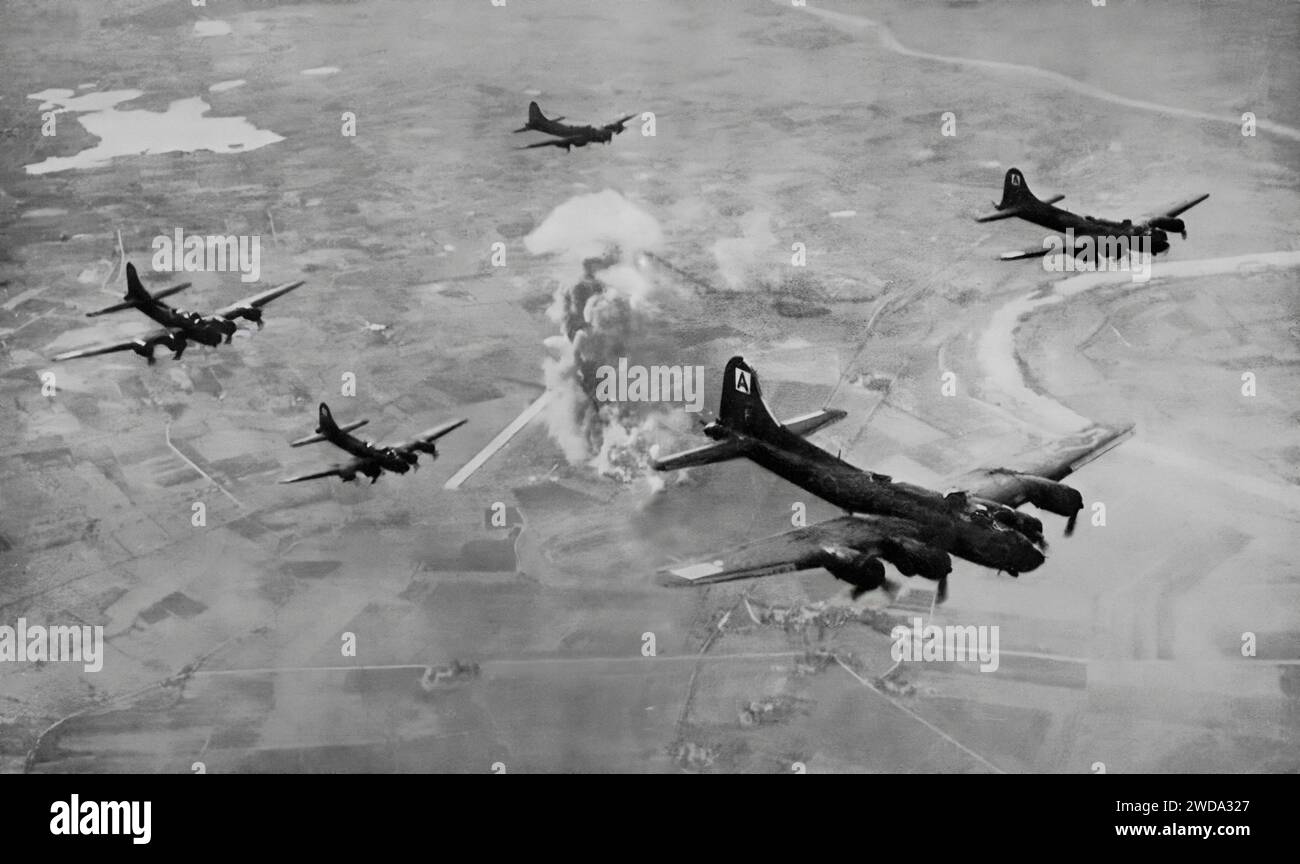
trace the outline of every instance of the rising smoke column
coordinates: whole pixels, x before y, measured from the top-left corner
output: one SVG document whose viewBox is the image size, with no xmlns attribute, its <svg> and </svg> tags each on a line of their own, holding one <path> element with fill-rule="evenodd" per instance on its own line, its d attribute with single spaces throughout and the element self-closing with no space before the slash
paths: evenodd
<svg viewBox="0 0 1300 864">
<path fill-rule="evenodd" d="M 550 395 L 545 414 L 548 430 L 572 465 L 589 465 L 603 474 L 628 482 L 646 473 L 650 434 L 662 424 L 682 429 L 690 424 L 682 411 L 660 404 L 599 402 L 594 398 L 597 369 L 604 364 L 617 368 L 620 357 L 632 364 L 652 365 L 688 363 L 669 333 L 673 309 L 684 299 L 677 285 L 659 280 L 643 263 L 642 253 L 656 251 L 664 240 L 658 221 L 614 190 L 576 196 L 555 208 L 523 242 L 531 254 L 555 256 L 560 285 L 547 312 L 561 332 L 545 340 L 548 356 L 543 362 L 544 378 Z"/>
</svg>

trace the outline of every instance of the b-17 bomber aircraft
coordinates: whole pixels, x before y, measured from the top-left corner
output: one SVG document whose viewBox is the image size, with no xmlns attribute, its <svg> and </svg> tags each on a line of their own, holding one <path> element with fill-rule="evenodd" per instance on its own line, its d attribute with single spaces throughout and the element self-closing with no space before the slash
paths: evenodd
<svg viewBox="0 0 1300 864">
<path fill-rule="evenodd" d="M 55 356 L 53 360 L 58 361 L 130 350 L 146 358 L 150 365 L 155 364 L 154 350 L 159 344 L 173 352 L 173 358 L 179 360 L 191 341 L 214 348 L 221 343 L 230 344 L 234 333 L 239 329 L 238 318 L 255 322 L 259 330 L 263 325 L 263 307 L 271 301 L 303 285 L 304 281 L 285 283 L 234 303 L 207 315 L 170 306 L 162 299 L 190 287 L 190 283 L 182 283 L 151 295 L 142 285 L 133 264 L 126 264 L 127 292 L 122 303 L 86 313 L 88 318 L 134 308 L 163 326 L 159 329 L 129 340 L 102 346 L 65 352 Z"/>
<path fill-rule="evenodd" d="M 823 409 L 782 424 L 776 421 L 762 397 L 757 374 L 737 355 L 726 366 L 718 419 L 703 428 L 712 443 L 650 462 L 656 470 L 667 471 L 744 457 L 846 511 L 844 516 L 779 534 L 691 563 L 659 570 L 659 583 L 671 586 L 695 586 L 821 567 L 853 587 L 853 597 L 887 584 L 883 562 L 890 562 L 905 576 L 919 575 L 938 582 L 938 600 L 945 599 L 952 555 L 1016 576 L 1036 568 L 1045 560 L 1042 521 L 1015 508 L 1025 503 L 1067 518 L 1066 535 L 1071 534 L 1083 502 L 1081 493 L 1059 481 L 1129 437 L 1133 429 L 1094 426 L 1017 458 L 1021 467 L 982 467 L 955 479 L 955 491 L 945 494 L 852 466 L 806 440 L 806 436 L 846 416 L 844 411 Z"/>
<path fill-rule="evenodd" d="M 1042 249 L 1002 253 L 1001 260 L 1020 260 L 1044 256 L 1059 251 L 1078 256 L 1090 248 L 1094 257 L 1118 258 L 1121 253 L 1148 251 L 1154 256 L 1170 249 L 1168 232 L 1178 232 L 1184 240 L 1187 236 L 1185 221 L 1178 217 L 1185 211 L 1207 199 L 1208 193 L 1178 203 L 1157 214 L 1142 219 L 1136 223 L 1129 219 L 1117 222 L 1089 216 L 1081 216 L 1053 206 L 1065 196 L 1057 195 L 1041 201 L 1031 192 L 1023 175 L 1017 168 L 1011 168 L 1005 175 L 1002 201 L 993 205 L 996 212 L 977 217 L 976 222 L 989 222 L 1015 217 L 1074 238 L 1074 245 L 1063 242 L 1058 250 L 1048 246 Z"/>
<path fill-rule="evenodd" d="M 609 144 L 614 135 L 625 132 L 625 124 L 637 115 L 627 115 L 613 122 L 600 127 L 586 126 L 571 126 L 559 122 L 564 117 L 546 118 L 535 101 L 530 102 L 528 122 L 514 132 L 536 131 L 557 137 L 552 139 L 531 144 L 515 149 L 530 149 L 550 146 L 563 147 L 568 153 L 572 147 L 582 147 L 594 142 Z"/>
<path fill-rule="evenodd" d="M 363 419 L 340 426 L 334 419 L 328 405 L 322 402 L 319 406 L 319 420 L 314 434 L 291 442 L 292 447 L 327 441 L 356 458 L 344 465 L 335 465 L 328 469 L 283 479 L 279 483 L 292 483 L 338 475 L 344 482 L 354 481 L 358 473 L 370 478 L 372 485 L 384 471 L 403 474 L 410 470 L 418 470 L 420 453 L 425 453 L 437 459 L 436 440 L 466 423 L 467 419 L 456 419 L 424 431 L 411 440 L 402 443 L 382 445 L 355 437 L 349 433 L 367 424 L 369 420 Z"/>
</svg>

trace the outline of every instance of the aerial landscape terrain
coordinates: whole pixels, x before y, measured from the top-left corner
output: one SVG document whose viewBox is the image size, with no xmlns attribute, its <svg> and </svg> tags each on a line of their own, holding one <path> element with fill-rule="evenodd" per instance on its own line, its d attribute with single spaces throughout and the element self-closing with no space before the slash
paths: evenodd
<svg viewBox="0 0 1300 864">
<path fill-rule="evenodd" d="M 104 627 L 103 669 L 57 662 L 0 663 L 0 772 L 1236 773 L 1300 771 L 1300 65 L 1300 5 L 1269 2 L 847 2 L 560 0 L 490 3 L 114 0 L 0 5 L 0 617 Z M 1047 563 L 1015 578 L 958 559 L 942 604 L 932 582 L 891 573 L 894 590 L 858 594 L 820 568 L 698 588 L 665 588 L 655 573 L 840 511 L 746 460 L 658 473 L 653 457 L 704 443 L 728 359 L 739 354 L 761 373 L 766 401 L 783 420 L 828 406 L 848 413 L 811 440 L 852 464 L 944 492 L 952 479 L 1101 423 L 1133 434 L 1070 478 L 1086 503 L 1072 538 L 1046 513 Z M 980 225 L 1011 167 L 1076 212 L 1135 219 L 1177 199 L 1208 192 L 1143 282 L 1126 272 L 1063 273 L 998 254 L 1041 245 L 1043 230 L 1016 220 Z M 184 306 L 209 311 L 276 284 L 305 280 L 227 344 L 145 361 L 129 351 L 54 363 L 55 354 L 147 332 L 143 315 L 84 316 L 122 299 L 129 260 L 151 292 L 189 280 Z M 412 474 L 282 485 L 280 479 L 337 462 L 328 445 L 289 447 L 315 429 L 319 402 L 383 442 L 464 417 Z M 618 360 L 703 368 L 703 412 L 655 405 L 617 411 L 590 400 L 588 370 Z M 914 621 L 998 626 L 1000 664 L 896 662 L 890 630 Z M 153 241 L 176 232 L 260 237 L 258 284 L 230 272 L 157 272 Z M 529 101 L 581 123 L 634 117 L 609 144 L 523 149 Z"/>
</svg>

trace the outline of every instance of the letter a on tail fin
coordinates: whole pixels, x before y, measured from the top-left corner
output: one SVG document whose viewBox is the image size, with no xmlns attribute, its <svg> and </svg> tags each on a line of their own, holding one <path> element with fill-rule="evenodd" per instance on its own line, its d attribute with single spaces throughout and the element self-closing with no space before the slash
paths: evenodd
<svg viewBox="0 0 1300 864">
<path fill-rule="evenodd" d="M 725 369 L 718 419 L 719 423 L 734 432 L 755 437 L 764 437 L 780 429 L 780 425 L 775 419 L 763 399 L 757 374 L 741 357 L 736 356 L 729 361 Z"/>
<path fill-rule="evenodd" d="M 695 467 L 750 455 L 757 439 L 784 446 L 783 441 L 791 435 L 806 436 L 845 417 L 845 412 L 837 409 L 824 409 L 795 418 L 784 426 L 775 419 L 763 398 L 757 374 L 740 356 L 735 356 L 725 366 L 717 421 L 706 427 L 704 432 L 716 442 L 661 458 L 651 458 L 651 465 L 657 470 L 664 471 Z"/>
<path fill-rule="evenodd" d="M 998 210 L 1002 210 L 1036 200 L 1029 188 L 1022 172 L 1018 169 L 1013 167 L 1006 172 L 1002 200 L 997 206 Z"/>
<path fill-rule="evenodd" d="M 995 212 L 976 217 L 976 222 L 987 222 L 1010 218 L 1019 215 L 1029 208 L 1041 203 L 1049 204 L 1060 200 L 1062 196 L 1057 196 L 1046 202 L 1040 202 L 1031 192 L 1023 175 L 1018 168 L 1010 168 L 1005 175 L 1002 201 L 994 204 Z"/>
</svg>

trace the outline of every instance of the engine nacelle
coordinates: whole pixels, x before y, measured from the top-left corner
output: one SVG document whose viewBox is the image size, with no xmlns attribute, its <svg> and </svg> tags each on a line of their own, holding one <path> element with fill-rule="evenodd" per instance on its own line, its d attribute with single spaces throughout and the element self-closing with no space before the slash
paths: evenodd
<svg viewBox="0 0 1300 864">
<path fill-rule="evenodd" d="M 832 575 L 862 591 L 873 590 L 884 584 L 886 576 L 884 565 L 879 559 L 853 549 L 844 547 L 831 547 L 826 549 L 827 555 L 823 565 Z"/>
<path fill-rule="evenodd" d="M 927 579 L 935 581 L 941 580 L 951 572 L 952 566 L 951 558 L 947 552 L 910 538 L 888 538 L 881 543 L 881 556 L 892 564 L 905 576 L 920 575 Z"/>
<path fill-rule="evenodd" d="M 1150 228 L 1162 230 L 1169 232 L 1175 232 L 1185 236 L 1186 232 L 1186 228 L 1184 220 L 1173 217 L 1157 217 L 1150 220 L 1149 224 Z"/>
<path fill-rule="evenodd" d="M 256 324 L 259 331 L 263 326 L 263 320 L 264 312 L 261 308 L 249 306 L 245 306 L 234 309 L 228 312 L 229 320 L 233 324 L 235 319 L 242 318 L 252 322 Z"/>
<path fill-rule="evenodd" d="M 1040 545 L 1044 542 L 1042 521 L 1033 516 L 1011 508 L 1002 507 L 994 510 L 992 516 L 994 522 L 1014 530 L 1028 538 L 1036 544 Z"/>
<path fill-rule="evenodd" d="M 1075 489 L 1064 484 L 1034 475 L 1020 475 L 1019 479 L 1025 492 L 1028 501 L 1038 508 L 1057 515 L 1072 518 L 1083 508 L 1082 495 Z"/>
</svg>

